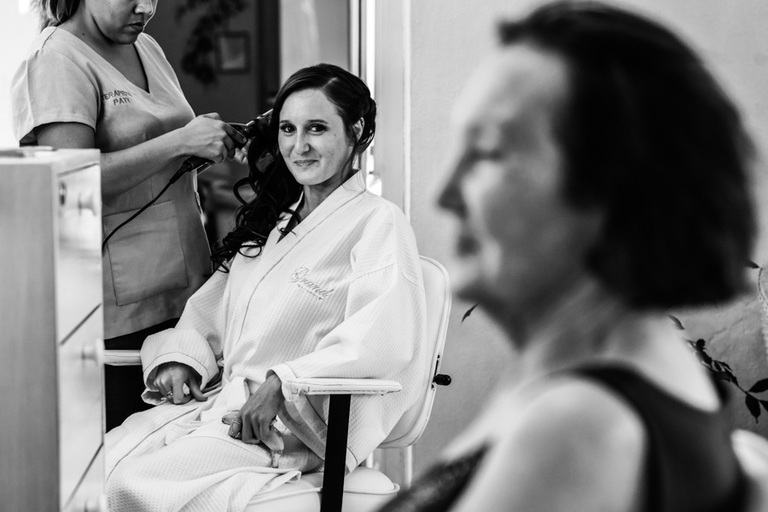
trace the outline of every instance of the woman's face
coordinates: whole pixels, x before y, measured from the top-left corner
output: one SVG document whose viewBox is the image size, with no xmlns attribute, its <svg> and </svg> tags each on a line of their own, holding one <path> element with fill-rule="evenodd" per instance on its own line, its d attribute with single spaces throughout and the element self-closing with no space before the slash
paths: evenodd
<svg viewBox="0 0 768 512">
<path fill-rule="evenodd" d="M 114 43 L 123 44 L 133 44 L 155 13 L 158 0 L 84 0 L 82 5 L 85 9 L 85 14 L 91 19 L 101 36 Z"/>
<path fill-rule="evenodd" d="M 458 223 L 452 279 L 457 295 L 481 304 L 491 311 L 526 315 L 554 300 L 571 279 L 583 272 L 584 254 L 594 239 L 599 223 L 596 215 L 574 211 L 565 201 L 562 192 L 564 157 L 555 137 L 555 121 L 568 92 L 567 67 L 561 58 L 524 45 L 515 45 L 498 51 L 484 63 L 471 79 L 454 112 L 453 124 L 455 140 L 448 180 L 439 197 L 439 205 L 453 214 Z"/>
<path fill-rule="evenodd" d="M 296 180 L 304 186 L 334 189 L 344 182 L 351 173 L 348 162 L 353 146 L 347 135 L 342 118 L 338 114 L 336 106 L 330 102 L 322 91 L 317 89 L 308 89 L 295 92 L 287 97 L 279 114 L 278 141 L 280 152 L 288 168 Z M 354 131 L 359 131 L 357 125 Z"/>
</svg>

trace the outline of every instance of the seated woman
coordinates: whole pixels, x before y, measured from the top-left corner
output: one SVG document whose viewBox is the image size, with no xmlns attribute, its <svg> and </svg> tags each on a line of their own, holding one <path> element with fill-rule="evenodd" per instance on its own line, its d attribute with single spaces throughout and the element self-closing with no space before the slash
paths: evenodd
<svg viewBox="0 0 768 512">
<path fill-rule="evenodd" d="M 424 318 L 425 301 L 418 253 L 411 227 L 398 207 L 365 191 L 365 176 L 352 165 L 374 137 L 376 105 L 363 81 L 336 66 L 322 64 L 297 71 L 280 89 L 264 136 L 255 138 L 249 150 L 250 183 L 257 196 L 238 211 L 236 227 L 213 253 L 219 270 L 190 298 L 177 326 L 148 337 L 141 352 L 145 384 L 144 399 L 159 406 L 133 415 L 107 436 L 107 491 L 110 511 L 177 510 L 186 505 L 195 510 L 241 510 L 255 494 L 323 464 L 327 405 L 325 400 L 295 396 L 282 381 L 292 377 L 370 377 L 396 380 L 404 386 L 401 393 L 352 399 L 347 465 L 350 470 L 362 462 L 386 436 L 417 395 L 417 383 L 425 379 Z"/>
<path fill-rule="evenodd" d="M 475 73 L 455 110 L 458 138 L 457 156 L 438 202 L 457 219 L 458 231 L 451 281 L 458 296 L 480 305 L 504 330 L 519 357 L 515 369 L 472 426 L 447 449 L 436 467 L 383 511 L 484 511 L 739 512 L 745 483 L 731 445 L 725 394 L 699 362 L 664 311 L 731 300 L 742 290 L 755 226 L 748 184 L 751 149 L 737 111 L 698 58 L 681 40 L 657 23 L 622 10 L 590 2 L 565 2 L 542 6 L 527 17 L 501 26 L 502 45 Z"/>
</svg>

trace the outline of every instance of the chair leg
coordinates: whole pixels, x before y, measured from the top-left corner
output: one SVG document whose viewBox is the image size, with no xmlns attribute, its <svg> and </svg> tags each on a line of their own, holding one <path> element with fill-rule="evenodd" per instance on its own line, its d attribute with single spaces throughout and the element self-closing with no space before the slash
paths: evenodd
<svg viewBox="0 0 768 512">
<path fill-rule="evenodd" d="M 321 498 L 321 512 L 341 512 L 345 471 L 350 405 L 351 395 L 330 395 L 329 414 L 322 493 Z"/>
<path fill-rule="evenodd" d="M 403 486 L 408 489 L 411 486 L 413 478 L 413 451 L 412 444 L 403 449 L 403 466 L 404 464 L 403 472 Z"/>
</svg>

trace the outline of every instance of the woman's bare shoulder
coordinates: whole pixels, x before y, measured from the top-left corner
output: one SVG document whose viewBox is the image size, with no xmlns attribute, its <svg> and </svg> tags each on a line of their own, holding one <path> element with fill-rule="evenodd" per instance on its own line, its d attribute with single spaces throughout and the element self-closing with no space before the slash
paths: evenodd
<svg viewBox="0 0 768 512">
<path fill-rule="evenodd" d="M 575 376 L 551 381 L 525 404 L 492 446 L 456 510 L 497 509 L 534 511 L 599 510 L 632 511 L 637 505 L 641 482 L 645 436 L 641 421 L 628 405 L 605 388 Z"/>
</svg>

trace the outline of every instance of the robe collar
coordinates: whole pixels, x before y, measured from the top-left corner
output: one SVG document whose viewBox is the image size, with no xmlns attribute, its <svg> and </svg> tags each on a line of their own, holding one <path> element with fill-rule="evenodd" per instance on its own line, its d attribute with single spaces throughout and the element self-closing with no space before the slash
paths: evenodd
<svg viewBox="0 0 768 512">
<path fill-rule="evenodd" d="M 336 210 L 366 190 L 365 174 L 358 170 L 337 188 L 289 233 L 280 240 L 281 230 L 285 228 L 291 217 L 290 213 L 283 212 L 280 217 L 275 228 L 270 233 L 267 244 L 270 250 L 275 251 L 275 246 L 279 247 L 294 238 L 294 244 L 285 245 L 293 245 L 323 222 Z M 303 199 L 304 193 L 302 192 L 298 200 L 289 209 L 295 211 Z"/>
<path fill-rule="evenodd" d="M 272 270 L 302 239 L 327 220 L 338 210 L 365 192 L 366 188 L 365 174 L 358 170 L 335 190 L 289 233 L 280 241 L 281 228 L 284 228 L 290 218 L 290 213 L 284 213 L 270 233 L 261 253 L 258 257 L 259 263 L 248 277 L 245 285 L 250 291 L 243 303 L 238 299 L 233 319 L 237 319 L 229 325 L 233 333 L 237 333 L 233 339 L 238 340 L 242 336 L 248 304 L 258 288 L 259 284 Z M 299 199 L 290 209 L 295 210 L 301 200 Z"/>
</svg>

